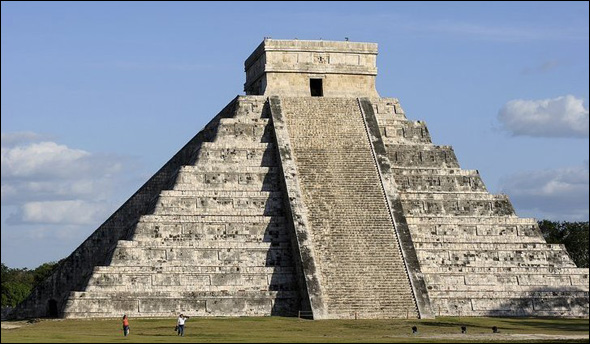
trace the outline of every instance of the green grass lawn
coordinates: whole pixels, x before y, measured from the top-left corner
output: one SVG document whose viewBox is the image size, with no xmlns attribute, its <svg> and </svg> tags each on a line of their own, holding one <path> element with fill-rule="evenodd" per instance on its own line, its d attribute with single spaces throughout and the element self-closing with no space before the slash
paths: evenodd
<svg viewBox="0 0 590 344">
<path fill-rule="evenodd" d="M 191 318 L 186 322 L 185 337 L 177 337 L 174 328 L 176 319 L 130 319 L 130 336 L 124 337 L 122 333 L 121 319 L 62 320 L 43 320 L 37 323 L 29 324 L 25 322 L 3 322 L 1 342 L 103 342 L 107 343 L 124 342 L 409 342 L 487 342 L 491 341 L 504 342 L 573 342 L 588 343 L 589 319 L 506 318 L 441 318 L 426 320 L 333 320 L 313 321 L 294 318 L 268 317 L 246 318 Z M 460 325 L 467 325 L 467 334 L 461 334 Z M 412 335 L 411 329 L 415 324 L 418 328 L 418 335 Z M 497 326 L 500 333 L 492 334 L 491 326 Z M 13 325 L 24 325 L 14 329 L 5 329 Z"/>
</svg>

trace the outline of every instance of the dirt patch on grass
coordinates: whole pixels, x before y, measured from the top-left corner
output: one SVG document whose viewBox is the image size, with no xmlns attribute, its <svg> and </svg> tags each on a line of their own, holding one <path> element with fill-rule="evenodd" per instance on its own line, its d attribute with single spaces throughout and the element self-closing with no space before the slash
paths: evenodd
<svg viewBox="0 0 590 344">
<path fill-rule="evenodd" d="M 4 322 L 4 321 L 0 323 L 2 331 L 3 330 L 9 330 L 19 328 L 27 325 L 27 322 L 25 321 L 18 321 Z"/>
</svg>

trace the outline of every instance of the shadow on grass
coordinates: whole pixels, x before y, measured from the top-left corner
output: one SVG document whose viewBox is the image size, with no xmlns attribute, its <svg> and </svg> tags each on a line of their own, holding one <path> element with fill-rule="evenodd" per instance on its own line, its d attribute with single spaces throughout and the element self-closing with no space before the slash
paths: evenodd
<svg viewBox="0 0 590 344">
<path fill-rule="evenodd" d="M 588 319 L 584 322 L 582 318 L 579 322 L 572 323 L 571 319 L 547 318 L 515 318 L 513 319 L 503 319 L 504 322 L 509 323 L 515 327 L 524 326 L 531 328 L 537 328 L 545 330 L 575 331 L 587 331 L 589 326 Z"/>
<path fill-rule="evenodd" d="M 454 328 L 460 326 L 467 326 L 468 328 L 485 329 L 489 329 L 493 326 L 497 326 L 499 331 L 512 331 L 538 329 L 544 332 L 553 330 L 558 331 L 574 332 L 587 331 L 589 325 L 588 320 L 580 319 L 576 322 L 575 319 L 549 318 L 450 318 L 446 320 L 430 321 L 419 324 L 422 326 L 436 328 Z"/>
</svg>

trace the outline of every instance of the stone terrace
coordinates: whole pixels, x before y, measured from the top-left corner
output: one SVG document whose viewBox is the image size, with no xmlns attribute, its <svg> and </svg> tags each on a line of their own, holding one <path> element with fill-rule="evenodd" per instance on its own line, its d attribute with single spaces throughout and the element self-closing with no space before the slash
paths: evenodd
<svg viewBox="0 0 590 344">
<path fill-rule="evenodd" d="M 434 312 L 438 315 L 485 316 L 492 315 L 525 316 L 573 316 L 588 315 L 588 269 L 577 269 L 562 245 L 546 244 L 535 220 L 517 217 L 506 195 L 489 195 L 478 171 L 462 170 L 451 147 L 432 145 L 426 123 L 407 119 L 396 98 L 372 98 L 373 110 L 379 124 L 382 140 L 385 145 L 398 197 L 416 249 Z"/>
<path fill-rule="evenodd" d="M 133 238 L 118 242 L 109 265 L 96 267 L 84 291 L 72 293 L 65 310 L 65 317 L 109 316 L 123 312 L 131 316 L 170 316 L 175 314 L 240 316 L 251 315 L 296 315 L 299 308 L 299 296 L 295 276 L 291 245 L 284 214 L 279 172 L 268 117 L 264 110 L 264 97 L 247 96 L 238 98 L 233 117 L 220 119 L 215 138 L 210 142 L 204 142 L 195 154 L 195 164 L 181 166 L 169 182 L 169 189 L 162 190 L 154 200 L 153 213 L 141 216 L 133 231 Z"/>
</svg>

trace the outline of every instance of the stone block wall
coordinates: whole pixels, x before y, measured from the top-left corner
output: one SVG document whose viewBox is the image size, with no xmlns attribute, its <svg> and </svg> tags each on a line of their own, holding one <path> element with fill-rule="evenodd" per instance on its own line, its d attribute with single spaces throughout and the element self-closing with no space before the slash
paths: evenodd
<svg viewBox="0 0 590 344">
<path fill-rule="evenodd" d="M 203 142 L 192 164 L 181 166 L 171 180 L 169 189 L 161 190 L 154 202 L 153 212 L 140 217 L 130 240 L 118 242 L 109 265 L 95 269 L 86 289 L 71 296 L 65 310 L 66 317 L 108 316 L 116 309 L 133 316 L 171 316 L 175 314 L 239 316 L 252 315 L 295 315 L 300 307 L 300 299 L 295 272 L 290 237 L 283 210 L 284 202 L 278 172 L 276 155 L 263 97 L 238 97 L 233 117 L 220 119 L 215 137 L 209 142 Z M 109 300 L 122 300 L 109 306 Z"/>
<path fill-rule="evenodd" d="M 310 96 L 310 79 L 321 79 L 323 84 L 323 95 L 329 97 L 339 97 L 378 96 L 375 88 L 377 44 L 371 43 L 324 41 L 301 41 L 265 39 L 245 62 L 246 80 L 244 89 L 248 95 L 285 95 L 302 97 Z"/>
</svg>

